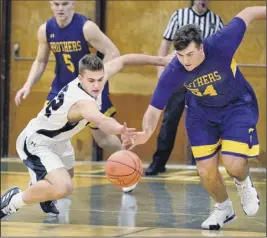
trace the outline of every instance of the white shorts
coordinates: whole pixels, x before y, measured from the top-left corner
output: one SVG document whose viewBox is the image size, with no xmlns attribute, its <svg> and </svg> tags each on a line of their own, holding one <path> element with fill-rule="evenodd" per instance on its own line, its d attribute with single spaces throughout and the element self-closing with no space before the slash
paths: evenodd
<svg viewBox="0 0 267 238">
<path fill-rule="evenodd" d="M 75 157 L 74 150 L 69 139 L 61 142 L 57 142 L 43 135 L 38 134 L 29 132 L 27 128 L 18 136 L 16 144 L 16 148 L 19 155 L 23 162 L 29 169 L 32 180 L 38 181 L 42 179 L 50 172 L 56 169 L 61 168 L 65 168 L 68 170 L 74 167 L 75 161 Z M 34 173 L 36 178 L 33 177 Z"/>
</svg>

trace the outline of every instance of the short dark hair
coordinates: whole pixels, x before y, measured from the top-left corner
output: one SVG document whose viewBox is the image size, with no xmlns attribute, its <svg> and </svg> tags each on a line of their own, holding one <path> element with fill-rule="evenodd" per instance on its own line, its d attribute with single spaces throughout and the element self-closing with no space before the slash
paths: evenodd
<svg viewBox="0 0 267 238">
<path fill-rule="evenodd" d="M 98 57 L 94 55 L 91 55 L 87 54 L 80 59 L 79 64 L 79 73 L 81 73 L 85 70 L 96 71 L 104 69 L 104 65 L 101 59 Z"/>
<path fill-rule="evenodd" d="M 173 42 L 175 50 L 184 50 L 191 42 L 195 42 L 198 46 L 200 46 L 202 42 L 202 32 L 198 26 L 194 24 L 190 24 L 183 26 L 176 30 Z"/>
</svg>

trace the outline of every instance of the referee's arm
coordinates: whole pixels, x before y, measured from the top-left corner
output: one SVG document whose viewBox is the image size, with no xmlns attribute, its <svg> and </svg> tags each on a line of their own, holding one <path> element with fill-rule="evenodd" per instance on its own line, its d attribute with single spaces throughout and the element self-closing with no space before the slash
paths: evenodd
<svg viewBox="0 0 267 238">
<path fill-rule="evenodd" d="M 173 41 L 173 37 L 175 32 L 178 27 L 178 15 L 177 11 L 175 11 L 170 18 L 170 19 L 164 33 L 163 38 L 160 45 L 158 52 L 158 56 L 163 56 L 163 57 L 169 54 L 169 50 L 172 42 Z M 164 69 L 164 67 L 160 66 L 158 68 L 158 79 L 162 73 Z"/>
</svg>

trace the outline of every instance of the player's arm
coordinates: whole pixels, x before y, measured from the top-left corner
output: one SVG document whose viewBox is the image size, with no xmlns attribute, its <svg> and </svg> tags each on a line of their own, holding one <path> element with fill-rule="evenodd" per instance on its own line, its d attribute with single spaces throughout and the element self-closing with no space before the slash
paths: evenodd
<svg viewBox="0 0 267 238">
<path fill-rule="evenodd" d="M 169 52 L 170 47 L 172 43 L 173 42 L 165 39 L 162 39 L 158 52 L 158 56 L 162 57 L 166 56 Z M 164 69 L 164 66 L 161 66 L 157 67 L 157 73 L 158 79 L 162 73 Z"/>
<path fill-rule="evenodd" d="M 252 20 L 266 20 L 266 6 L 255 6 L 251 7 L 248 7 L 246 8 L 238 14 L 237 15 L 236 17 L 238 17 L 242 19 L 245 23 L 247 27 L 248 26 Z"/>
<path fill-rule="evenodd" d="M 107 62 L 119 56 L 120 54 L 119 50 L 117 48 L 113 43 L 99 28 L 95 23 L 91 21 L 87 21 L 84 25 L 83 30 L 84 35 L 86 40 L 96 49 L 103 54 L 104 54 L 104 62 Z"/>
<path fill-rule="evenodd" d="M 109 79 L 111 77 L 117 73 L 125 66 L 147 65 L 161 66 L 165 66 L 172 60 L 173 56 L 162 57 L 154 56 L 139 54 L 128 54 L 121 56 L 105 64 L 105 80 Z"/>
<path fill-rule="evenodd" d="M 226 55 L 231 58 L 232 58 L 243 39 L 246 29 L 250 22 L 254 19 L 266 19 L 266 6 L 260 6 L 258 7 L 248 7 L 246 8 L 238 14 L 223 28 L 211 36 L 206 39 L 214 47 L 215 51 L 219 54 Z"/>
<path fill-rule="evenodd" d="M 40 80 L 41 77 L 44 72 L 48 62 L 49 58 L 50 50 L 46 37 L 46 23 L 42 25 L 41 25 L 38 31 L 38 48 L 37 55 L 33 63 L 29 74 L 27 80 L 22 89 L 19 90 L 16 95 L 15 100 L 15 101 L 18 106 L 21 102 L 21 98 L 22 96 L 24 100 L 25 99 L 29 93 L 33 85 Z"/>
<path fill-rule="evenodd" d="M 178 20 L 177 11 L 175 11 L 170 18 L 167 26 L 165 30 L 163 35 L 163 39 L 161 41 L 160 48 L 159 46 L 158 52 L 158 56 L 159 56 L 163 57 L 168 55 L 169 53 L 170 47 L 172 43 L 174 34 L 178 27 Z M 158 79 L 162 73 L 164 69 L 164 67 L 160 66 L 158 68 L 157 66 L 157 71 Z"/>
<path fill-rule="evenodd" d="M 98 106 L 96 102 L 92 100 L 81 100 L 76 103 L 76 105 L 81 116 L 86 120 L 93 123 L 101 130 L 105 133 L 107 134 L 116 135 L 133 131 L 136 129 L 126 127 L 117 122 L 115 119 L 106 116 L 100 112 Z"/>
<path fill-rule="evenodd" d="M 134 138 L 124 138 L 123 145 L 125 149 L 128 145 L 130 150 L 131 149 L 138 144 L 142 144 L 146 143 L 151 136 L 155 130 L 160 117 L 161 112 L 164 108 L 168 100 L 172 94 L 178 87 L 182 88 L 183 86 L 181 81 L 177 80 L 179 77 L 179 73 L 169 65 L 163 72 L 159 80 L 156 88 L 154 92 L 149 106 L 147 110 L 144 115 L 142 125 L 142 132 L 134 132 Z"/>
</svg>

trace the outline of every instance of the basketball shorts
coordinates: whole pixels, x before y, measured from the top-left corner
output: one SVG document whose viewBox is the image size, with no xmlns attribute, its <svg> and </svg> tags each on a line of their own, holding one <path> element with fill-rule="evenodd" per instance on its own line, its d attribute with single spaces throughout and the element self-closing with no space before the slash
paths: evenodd
<svg viewBox="0 0 267 238">
<path fill-rule="evenodd" d="M 185 108 L 186 114 L 185 121 L 188 136 L 194 157 L 197 160 L 202 160 L 210 158 L 220 151 L 222 155 L 225 154 L 246 158 L 256 158 L 259 154 L 259 146 L 256 127 L 259 115 L 258 110 L 257 100 L 247 96 L 246 98 L 240 98 L 226 106 L 222 108 L 208 108 L 199 104 L 194 100 L 187 101 Z"/>
<path fill-rule="evenodd" d="M 116 113 L 116 109 L 113 105 L 110 99 L 109 92 L 109 86 L 108 82 L 107 82 L 104 87 L 101 97 L 101 108 L 100 112 L 109 117 L 114 117 Z M 45 106 L 58 94 L 50 92 L 44 105 Z M 98 129 L 93 123 L 89 123 L 89 127 L 92 129 Z"/>
<path fill-rule="evenodd" d="M 56 169 L 61 168 L 65 168 L 68 170 L 74 167 L 75 161 L 75 157 L 74 150 L 71 144 L 70 140 L 60 142 L 56 142 L 45 136 L 36 133 L 32 133 L 27 127 L 22 132 L 17 139 L 16 146 L 17 151 L 19 156 L 23 162 L 29 169 L 32 181 L 37 181 L 41 180 L 50 172 Z"/>
</svg>

